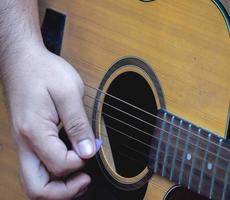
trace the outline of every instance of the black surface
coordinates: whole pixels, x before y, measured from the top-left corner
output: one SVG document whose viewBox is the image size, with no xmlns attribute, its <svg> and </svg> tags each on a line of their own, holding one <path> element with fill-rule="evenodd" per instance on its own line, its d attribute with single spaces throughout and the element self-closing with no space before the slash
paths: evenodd
<svg viewBox="0 0 230 200">
<path fill-rule="evenodd" d="M 62 44 L 64 29 L 66 16 L 63 14 L 53 10 L 49 9 L 47 9 L 45 15 L 45 16 L 41 29 L 41 31 L 44 43 L 47 49 L 51 51 L 51 52 L 55 54 L 60 55 L 61 48 Z"/>
<path fill-rule="evenodd" d="M 104 100 L 105 104 L 102 109 L 104 122 L 107 127 L 107 133 L 109 138 L 117 173 L 125 177 L 133 177 L 139 174 L 147 166 L 149 157 L 148 158 L 153 132 L 153 127 L 148 124 L 154 124 L 155 117 L 142 111 L 143 110 L 153 114 L 157 112 L 157 108 L 153 92 L 145 79 L 140 75 L 134 72 L 125 72 L 115 78 L 109 87 L 107 93 L 108 93 L 142 109 L 141 111 L 118 100 L 106 95 Z M 133 117 L 134 115 L 143 121 L 141 121 Z M 108 106 L 112 104 L 113 108 Z M 109 129 L 111 127 L 117 130 Z M 121 110 L 127 113 L 124 113 L 119 110 Z M 121 133 L 117 132 L 121 130 Z"/>
<path fill-rule="evenodd" d="M 208 198 L 206 198 L 195 193 L 182 187 L 175 187 L 175 189 L 172 189 L 166 196 L 165 200 L 208 200 Z"/>
<path fill-rule="evenodd" d="M 92 158 L 94 159 L 89 160 L 86 165 L 82 170 L 83 171 L 90 175 L 92 179 L 92 181 L 86 193 L 82 196 L 78 198 L 75 199 L 78 200 L 128 200 L 139 200 L 143 199 L 143 194 L 145 193 L 146 187 L 144 187 L 141 189 L 134 191 L 123 191 L 118 189 L 107 180 L 104 175 L 101 171 L 96 160 L 96 158 Z M 60 132 L 59 133 L 59 137 L 63 140 L 66 145 L 68 149 L 71 149 L 71 144 L 69 141 L 63 128 L 62 128 Z"/>
<path fill-rule="evenodd" d="M 226 139 L 229 140 L 230 140 L 230 116 L 229 116 L 228 120 L 227 124 L 228 122 L 227 126 L 227 130 Z M 229 113 L 229 115 L 230 115 L 230 114 Z"/>
</svg>

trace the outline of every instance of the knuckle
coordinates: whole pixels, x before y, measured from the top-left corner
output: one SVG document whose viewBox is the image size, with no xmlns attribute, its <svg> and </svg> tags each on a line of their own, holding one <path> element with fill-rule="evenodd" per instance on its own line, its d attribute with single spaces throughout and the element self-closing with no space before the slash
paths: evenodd
<svg viewBox="0 0 230 200">
<path fill-rule="evenodd" d="M 71 93 L 76 92 L 77 88 L 77 86 L 75 82 L 71 80 L 71 82 L 70 80 L 66 86 L 65 85 L 65 90 L 64 91 L 68 92 L 66 93 Z"/>
<path fill-rule="evenodd" d="M 65 90 L 63 92 L 67 94 L 69 94 L 78 93 L 80 98 L 81 97 L 82 97 L 84 93 L 84 84 L 81 78 L 80 77 L 75 79 L 73 77 L 73 79 L 68 81 L 68 84 L 65 85 Z"/>
<path fill-rule="evenodd" d="M 79 89 L 80 95 L 83 96 L 84 94 L 84 84 L 83 80 L 79 77 L 77 80 L 77 85 Z"/>
<path fill-rule="evenodd" d="M 34 129 L 35 122 L 34 124 L 35 119 L 35 115 L 30 111 L 29 112 L 30 108 L 27 108 L 27 111 L 24 112 L 18 116 L 14 119 L 12 120 L 13 122 L 14 128 L 15 126 L 16 131 L 26 135 L 33 131 Z"/>
<path fill-rule="evenodd" d="M 31 138 L 31 133 L 33 133 L 33 127 L 32 127 L 30 122 L 29 121 L 31 120 L 24 120 L 24 121 L 20 123 L 20 125 L 18 129 L 20 134 L 25 137 L 27 138 Z"/>
<path fill-rule="evenodd" d="M 51 167 L 50 171 L 52 174 L 53 175 L 56 177 L 61 177 L 66 174 L 66 171 L 65 166 L 59 166 L 61 165 L 57 166 Z"/>
<path fill-rule="evenodd" d="M 80 117 L 78 118 L 74 118 L 67 123 L 66 130 L 67 134 L 71 137 L 73 137 L 79 134 L 85 130 L 87 129 L 88 125 L 87 121 L 84 119 Z"/>
</svg>

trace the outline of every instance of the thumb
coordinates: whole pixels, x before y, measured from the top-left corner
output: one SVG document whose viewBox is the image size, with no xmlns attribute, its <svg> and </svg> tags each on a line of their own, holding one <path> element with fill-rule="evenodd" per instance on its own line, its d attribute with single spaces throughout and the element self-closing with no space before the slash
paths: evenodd
<svg viewBox="0 0 230 200">
<path fill-rule="evenodd" d="M 76 87 L 75 89 L 70 91 L 66 94 L 60 93 L 53 98 L 55 102 L 59 116 L 64 126 L 66 132 L 74 150 L 82 159 L 88 159 L 94 156 L 96 152 L 96 143 L 94 135 L 91 127 L 87 118 L 87 116 L 84 109 L 82 100 L 81 95 L 78 88 Z M 67 89 L 66 92 L 68 91 Z"/>
</svg>

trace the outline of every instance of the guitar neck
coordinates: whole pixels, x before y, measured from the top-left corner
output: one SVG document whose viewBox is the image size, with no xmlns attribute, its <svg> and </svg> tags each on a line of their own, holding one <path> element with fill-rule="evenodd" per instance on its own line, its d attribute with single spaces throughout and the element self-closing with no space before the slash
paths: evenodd
<svg viewBox="0 0 230 200">
<path fill-rule="evenodd" d="M 157 115 L 158 117 L 155 122 L 154 137 L 152 141 L 152 150 L 151 148 L 149 167 L 155 173 L 167 178 L 168 179 L 193 191 L 212 199 L 218 199 L 225 200 L 230 199 L 230 155 L 230 145 L 227 141 L 208 131 L 200 128 L 191 123 L 171 114 L 164 110 L 159 110 Z"/>
</svg>

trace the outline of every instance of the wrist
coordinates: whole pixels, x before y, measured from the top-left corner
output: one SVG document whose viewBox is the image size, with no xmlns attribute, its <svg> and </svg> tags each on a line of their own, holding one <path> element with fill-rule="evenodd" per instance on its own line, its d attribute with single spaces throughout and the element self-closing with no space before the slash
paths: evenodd
<svg viewBox="0 0 230 200">
<path fill-rule="evenodd" d="M 7 0 L 0 3 L 1 18 L 0 29 L 0 74 L 2 70 L 5 71 L 9 64 L 17 58 L 36 48 L 44 48 L 41 35 L 38 18 L 37 5 L 36 1 L 26 0 L 21 0 L 19 1 L 15 0 L 11 1 Z"/>
<path fill-rule="evenodd" d="M 25 70 L 25 68 L 32 67 L 34 67 L 32 65 L 37 63 L 33 63 L 37 61 L 36 57 L 42 57 L 39 55 L 44 55 L 44 52 L 47 51 L 42 41 L 29 40 L 27 41 L 21 41 L 16 44 L 13 45 L 14 48 L 8 47 L 5 52 L 0 59 L 0 78 L 4 86 L 7 82 L 15 76 L 15 74 L 19 74 Z M 32 63 L 29 65 L 26 63 Z"/>
</svg>

